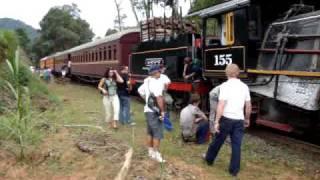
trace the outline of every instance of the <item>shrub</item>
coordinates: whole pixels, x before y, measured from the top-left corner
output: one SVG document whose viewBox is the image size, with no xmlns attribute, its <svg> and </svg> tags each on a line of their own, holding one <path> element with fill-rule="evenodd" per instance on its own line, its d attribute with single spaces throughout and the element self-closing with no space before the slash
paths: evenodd
<svg viewBox="0 0 320 180">
<path fill-rule="evenodd" d="M 25 155 L 25 151 L 29 144 L 33 144 L 36 140 L 38 136 L 35 120 L 36 118 L 31 109 L 30 97 L 30 93 L 26 83 L 23 81 L 21 81 L 23 73 L 20 62 L 19 57 L 19 53 L 17 51 L 14 59 L 6 60 L 8 71 L 7 76 L 9 80 L 4 80 L 5 88 L 13 95 L 15 104 L 12 110 L 8 109 L 5 116 L 0 116 L 0 125 L 2 137 L 6 139 L 10 139 L 15 141 L 18 145 L 20 150 L 18 154 L 17 154 L 20 159 L 24 159 Z"/>
</svg>

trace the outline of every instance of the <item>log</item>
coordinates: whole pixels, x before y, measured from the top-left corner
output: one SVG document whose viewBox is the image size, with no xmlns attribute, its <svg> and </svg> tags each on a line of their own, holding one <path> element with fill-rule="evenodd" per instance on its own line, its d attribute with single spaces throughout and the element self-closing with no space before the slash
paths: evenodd
<svg viewBox="0 0 320 180">
<path fill-rule="evenodd" d="M 114 180 L 125 180 L 126 177 L 130 167 L 133 153 L 133 148 L 130 148 L 126 154 L 125 156 L 125 160 L 121 169 Z"/>
</svg>

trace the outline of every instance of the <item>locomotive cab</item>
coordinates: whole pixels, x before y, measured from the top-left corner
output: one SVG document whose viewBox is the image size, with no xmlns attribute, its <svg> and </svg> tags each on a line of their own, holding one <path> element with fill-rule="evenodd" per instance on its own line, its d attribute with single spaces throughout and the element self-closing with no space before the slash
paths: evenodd
<svg viewBox="0 0 320 180">
<path fill-rule="evenodd" d="M 242 72 L 241 77 L 248 77 L 248 69 L 255 69 L 257 65 L 261 47 L 265 34 L 272 23 L 281 17 L 292 16 L 303 13 L 309 12 L 315 8 L 319 7 L 320 3 L 309 0 L 304 3 L 313 5 L 314 6 L 301 5 L 299 0 L 281 1 L 272 0 L 268 1 L 258 0 L 230 0 L 199 11 L 190 14 L 187 16 L 199 16 L 202 18 L 203 50 L 203 63 L 204 75 L 208 77 L 222 78 L 226 77 L 223 72 L 227 64 L 234 63 L 238 64 Z M 296 4 L 294 10 L 290 9 L 290 4 Z"/>
<path fill-rule="evenodd" d="M 320 118 L 320 50 L 320 11 L 316 11 L 320 6 L 320 1 L 304 0 L 306 1 L 294 0 L 283 1 L 271 0 L 267 1 L 259 0 L 230 0 L 190 14 L 189 16 L 200 16 L 203 21 L 203 54 L 204 60 L 203 64 L 204 74 L 208 77 L 219 82 L 225 78 L 223 71 L 227 64 L 234 63 L 238 64 L 242 72 L 241 76 L 249 86 L 255 101 L 255 108 L 254 112 L 258 114 L 256 122 L 259 124 L 278 129 L 283 131 L 290 132 L 301 129 L 320 127 L 319 116 Z"/>
</svg>

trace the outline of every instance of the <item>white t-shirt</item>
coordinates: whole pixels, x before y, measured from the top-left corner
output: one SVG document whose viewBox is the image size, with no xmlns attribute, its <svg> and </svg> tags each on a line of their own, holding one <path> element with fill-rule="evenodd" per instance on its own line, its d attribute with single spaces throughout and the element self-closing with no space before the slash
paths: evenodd
<svg viewBox="0 0 320 180">
<path fill-rule="evenodd" d="M 223 115 L 225 117 L 233 119 L 244 120 L 244 106 L 246 101 L 250 101 L 251 99 L 249 90 L 248 86 L 238 79 L 229 79 L 229 80 L 223 83 L 220 88 L 219 101 L 221 100 L 225 101 L 225 105 Z"/>
<path fill-rule="evenodd" d="M 164 87 L 164 85 L 160 79 L 156 79 L 152 77 L 149 77 L 145 79 L 143 84 L 138 88 L 138 92 L 141 96 L 145 96 L 146 104 L 144 107 L 144 112 L 154 112 L 148 107 L 147 103 L 150 93 L 150 92 L 154 94 L 154 96 L 158 97 L 163 95 Z"/>
<path fill-rule="evenodd" d="M 159 79 L 158 80 L 162 83 L 163 83 L 164 86 L 169 85 L 171 82 L 171 80 L 169 79 L 167 75 L 163 74 L 161 74 Z"/>
</svg>

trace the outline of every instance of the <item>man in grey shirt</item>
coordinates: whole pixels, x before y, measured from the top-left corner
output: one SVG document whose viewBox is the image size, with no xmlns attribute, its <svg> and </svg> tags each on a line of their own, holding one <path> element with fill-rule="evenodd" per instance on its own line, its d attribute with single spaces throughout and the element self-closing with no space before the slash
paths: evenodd
<svg viewBox="0 0 320 180">
<path fill-rule="evenodd" d="M 206 142 L 208 138 L 209 128 L 208 118 L 206 116 L 199 108 L 200 100 L 200 96 L 197 94 L 193 94 L 192 96 L 191 94 L 190 104 L 184 108 L 182 110 L 180 114 L 180 124 L 182 133 L 182 137 L 185 142 L 188 142 L 193 141 L 194 137 L 195 139 L 197 144 L 202 144 Z"/>
<path fill-rule="evenodd" d="M 214 123 L 218 101 L 219 96 L 220 86 L 217 86 L 211 90 L 209 94 L 210 111 L 209 119 L 210 125 L 210 129 L 211 133 L 214 133 Z"/>
</svg>

